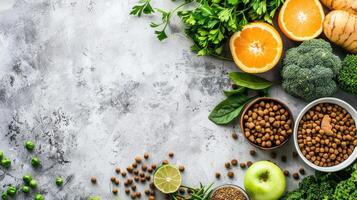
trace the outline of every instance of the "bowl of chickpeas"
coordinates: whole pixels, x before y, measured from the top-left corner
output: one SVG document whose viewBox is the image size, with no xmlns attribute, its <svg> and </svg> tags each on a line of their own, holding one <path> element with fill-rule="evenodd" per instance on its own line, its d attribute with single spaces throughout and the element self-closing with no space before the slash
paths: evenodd
<svg viewBox="0 0 357 200">
<path fill-rule="evenodd" d="M 356 128 L 357 112 L 351 105 L 344 101 L 336 98 L 332 98 L 328 97 L 315 100 L 307 105 L 300 113 L 297 118 L 294 129 L 294 143 L 297 151 L 302 160 L 308 165 L 316 170 L 327 172 L 333 172 L 341 170 L 347 167 L 355 161 L 357 157 L 357 137 Z"/>
<path fill-rule="evenodd" d="M 253 100 L 245 107 L 241 115 L 240 122 L 240 127 L 242 132 L 249 143 L 254 146 L 260 149 L 265 150 L 271 150 L 279 147 L 285 144 L 293 134 L 293 130 L 294 124 L 293 116 L 290 110 L 287 105 L 277 99 L 273 98 L 266 97 L 262 97 Z"/>
</svg>

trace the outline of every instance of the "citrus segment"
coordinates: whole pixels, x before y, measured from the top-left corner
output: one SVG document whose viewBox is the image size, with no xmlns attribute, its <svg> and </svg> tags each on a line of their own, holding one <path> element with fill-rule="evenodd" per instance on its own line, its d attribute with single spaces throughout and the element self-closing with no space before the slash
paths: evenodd
<svg viewBox="0 0 357 200">
<path fill-rule="evenodd" d="M 177 191 L 180 187 L 182 178 L 180 172 L 178 168 L 172 165 L 164 165 L 157 169 L 157 170 L 154 175 L 154 184 L 157 189 L 166 194 L 172 193 Z"/>
<path fill-rule="evenodd" d="M 261 73 L 269 70 L 275 66 L 280 59 L 282 53 L 283 47 L 282 41 L 280 36 L 278 32 L 270 25 L 266 23 L 251 23 L 243 27 L 242 31 L 236 33 L 231 37 L 230 44 L 230 49 L 235 62 L 239 68 L 246 72 L 251 73 Z"/>
<path fill-rule="evenodd" d="M 289 38 L 296 41 L 300 41 L 309 40 L 314 38 L 320 35 L 323 29 L 324 14 L 322 6 L 319 0 L 286 0 L 280 11 L 278 19 L 279 26 L 282 32 Z"/>
</svg>

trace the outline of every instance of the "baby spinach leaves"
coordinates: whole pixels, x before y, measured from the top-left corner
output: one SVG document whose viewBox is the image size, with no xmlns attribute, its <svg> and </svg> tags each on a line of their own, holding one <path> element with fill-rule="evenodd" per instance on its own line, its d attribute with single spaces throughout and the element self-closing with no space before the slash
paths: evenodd
<svg viewBox="0 0 357 200">
<path fill-rule="evenodd" d="M 233 90 L 225 91 L 224 92 L 227 98 L 221 102 L 213 109 L 208 118 L 213 122 L 218 125 L 225 125 L 230 123 L 236 119 L 239 115 L 243 109 L 245 105 L 255 98 L 263 96 L 267 96 L 267 91 L 272 85 L 272 83 L 260 77 L 249 74 L 238 72 L 233 72 L 228 74 L 233 83 L 239 86 Z M 248 93 L 254 93 L 252 94 Z"/>
</svg>

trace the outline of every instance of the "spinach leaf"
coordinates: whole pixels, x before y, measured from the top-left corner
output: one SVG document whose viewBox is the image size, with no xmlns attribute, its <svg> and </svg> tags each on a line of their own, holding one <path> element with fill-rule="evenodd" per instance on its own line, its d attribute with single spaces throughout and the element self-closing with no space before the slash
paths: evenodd
<svg viewBox="0 0 357 200">
<path fill-rule="evenodd" d="M 238 89 L 230 90 L 224 90 L 224 94 L 228 97 L 236 94 L 244 94 L 247 90 L 247 88 L 243 87 L 239 87 Z"/>
<path fill-rule="evenodd" d="M 224 125 L 229 123 L 233 121 L 240 113 L 246 103 L 250 101 L 251 98 L 250 98 L 245 95 L 232 95 L 234 96 L 230 96 L 226 99 L 218 104 L 213 110 L 210 114 L 208 118 L 213 122 L 219 125 Z"/>
<path fill-rule="evenodd" d="M 229 73 L 229 78 L 236 84 L 242 87 L 244 87 L 255 90 L 262 90 L 268 88 L 272 86 L 272 83 L 269 81 L 263 78 L 253 75 L 245 73 L 237 72 L 233 72 Z"/>
</svg>

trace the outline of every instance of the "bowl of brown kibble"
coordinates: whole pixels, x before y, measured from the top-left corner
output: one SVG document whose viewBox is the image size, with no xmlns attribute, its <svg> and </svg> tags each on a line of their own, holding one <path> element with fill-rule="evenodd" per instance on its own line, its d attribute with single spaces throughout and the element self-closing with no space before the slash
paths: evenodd
<svg viewBox="0 0 357 200">
<path fill-rule="evenodd" d="M 317 170 L 327 172 L 332 172 L 342 170 L 354 162 L 357 157 L 357 139 L 356 126 L 357 114 L 355 109 L 350 105 L 344 101 L 336 98 L 321 98 L 310 103 L 301 111 L 296 121 L 294 131 L 294 142 L 298 153 L 302 160 L 311 167 Z"/>
<path fill-rule="evenodd" d="M 240 120 L 240 127 L 245 137 L 251 145 L 264 150 L 271 150 L 279 147 L 285 144 L 291 136 L 293 132 L 294 123 L 293 116 L 289 108 L 285 104 L 278 100 L 274 98 L 262 97 L 254 100 L 247 105 L 242 113 Z"/>
<path fill-rule="evenodd" d="M 215 188 L 212 192 L 210 198 L 210 200 L 250 200 L 249 197 L 245 191 L 245 190 L 238 186 L 231 184 L 226 184 Z"/>
</svg>

